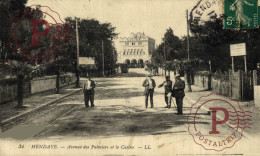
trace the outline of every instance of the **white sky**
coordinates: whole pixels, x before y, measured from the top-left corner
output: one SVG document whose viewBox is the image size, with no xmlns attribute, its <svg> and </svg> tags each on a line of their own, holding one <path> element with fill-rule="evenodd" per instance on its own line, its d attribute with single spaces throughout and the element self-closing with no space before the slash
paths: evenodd
<svg viewBox="0 0 260 156">
<path fill-rule="evenodd" d="M 104 22 L 109 22 L 116 27 L 116 32 L 119 33 L 119 37 L 128 37 L 131 32 L 143 32 L 147 35 L 155 39 L 157 44 L 159 44 L 167 28 L 171 27 L 173 30 L 175 35 L 180 36 L 186 35 L 187 31 L 186 24 L 185 10 L 187 9 L 191 10 L 199 0 L 28 0 L 28 5 L 38 4 L 43 6 L 45 5 L 58 12 L 63 19 L 68 16 L 76 16 L 82 18 L 92 19 L 93 18 L 98 20 L 103 23 Z"/>
</svg>

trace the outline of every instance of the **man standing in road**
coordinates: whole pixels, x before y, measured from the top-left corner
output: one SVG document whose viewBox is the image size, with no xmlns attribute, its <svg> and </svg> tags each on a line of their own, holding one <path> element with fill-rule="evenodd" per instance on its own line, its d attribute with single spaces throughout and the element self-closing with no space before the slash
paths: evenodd
<svg viewBox="0 0 260 156">
<path fill-rule="evenodd" d="M 154 79 L 152 79 L 152 75 L 149 75 L 146 80 L 145 79 L 142 85 L 144 88 L 145 86 L 144 96 L 145 94 L 145 106 L 147 109 L 148 105 L 148 98 L 150 95 L 150 100 L 151 108 L 153 108 L 154 107 L 153 102 L 153 97 L 154 89 L 156 86 Z"/>
<path fill-rule="evenodd" d="M 86 108 L 87 107 L 89 107 L 89 100 L 91 103 L 91 107 L 94 107 L 94 96 L 95 92 L 94 89 L 96 86 L 95 82 L 92 80 L 91 79 L 89 75 L 88 80 L 85 81 L 83 90 L 84 94 L 84 99 Z"/>
<path fill-rule="evenodd" d="M 167 76 L 165 77 L 166 81 L 165 81 L 160 85 L 157 87 L 160 88 L 163 86 L 164 86 L 165 92 L 165 101 L 167 106 L 164 108 L 170 108 L 171 106 L 171 99 L 172 93 L 171 95 L 172 91 L 172 81 L 171 81 L 169 76 Z"/>
<path fill-rule="evenodd" d="M 184 81 L 180 79 L 180 75 L 178 73 L 175 77 L 175 84 L 174 84 L 172 92 L 173 92 L 173 95 L 176 99 L 177 109 L 178 113 L 176 114 L 181 115 L 183 114 L 183 99 L 185 95 L 184 91 L 185 87 L 185 83 Z"/>
</svg>

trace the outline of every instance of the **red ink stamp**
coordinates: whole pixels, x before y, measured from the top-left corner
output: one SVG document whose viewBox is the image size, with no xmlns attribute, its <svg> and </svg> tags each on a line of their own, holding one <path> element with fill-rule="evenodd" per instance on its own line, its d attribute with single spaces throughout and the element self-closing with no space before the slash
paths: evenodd
<svg viewBox="0 0 260 156">
<path fill-rule="evenodd" d="M 201 146 L 206 150 L 223 151 L 224 149 L 231 148 L 235 145 L 235 143 L 241 139 L 243 131 L 247 128 L 252 128 L 252 122 L 251 124 L 252 119 L 251 112 L 243 110 L 240 106 L 238 102 L 228 97 L 228 98 L 223 95 L 217 97 L 213 95 L 221 95 L 213 93 L 206 96 L 201 97 L 196 103 L 192 105 L 190 112 L 187 118 L 188 126 L 188 130 L 193 139 L 195 143 Z"/>
<path fill-rule="evenodd" d="M 16 57 L 20 57 L 22 59 L 27 62 L 32 62 L 43 63 L 54 58 L 57 54 L 63 50 L 64 43 L 72 39 L 72 25 L 69 23 L 64 23 L 61 19 L 60 15 L 58 13 L 47 6 L 33 5 L 34 6 L 24 8 L 17 13 L 12 19 L 8 32 L 9 36 L 9 44 L 13 51 Z"/>
</svg>

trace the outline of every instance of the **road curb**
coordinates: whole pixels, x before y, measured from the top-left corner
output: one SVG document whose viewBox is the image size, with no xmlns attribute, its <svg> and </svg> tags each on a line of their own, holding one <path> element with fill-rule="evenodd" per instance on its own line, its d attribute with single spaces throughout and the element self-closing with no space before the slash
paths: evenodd
<svg viewBox="0 0 260 156">
<path fill-rule="evenodd" d="M 251 140 L 252 139 L 253 139 L 247 132 L 243 131 L 242 135 L 246 138 Z M 197 103 L 198 102 L 194 100 L 187 97 L 186 99 L 192 103 L 193 104 Z M 204 106 L 199 107 L 208 112 L 209 110 Z M 217 119 L 223 119 L 218 115 L 216 115 Z M 224 123 L 230 126 L 232 126 L 232 125 L 226 122 Z"/>
<path fill-rule="evenodd" d="M 18 119 L 19 118 L 23 117 L 40 109 L 47 106 L 52 104 L 65 98 L 82 90 L 83 89 L 79 89 L 70 93 L 66 94 L 65 95 L 53 100 L 43 104 L 31 110 L 29 110 L 27 111 L 12 117 L 4 120 L 1 123 L 1 128 L 3 124 L 4 125 L 5 125 Z"/>
</svg>

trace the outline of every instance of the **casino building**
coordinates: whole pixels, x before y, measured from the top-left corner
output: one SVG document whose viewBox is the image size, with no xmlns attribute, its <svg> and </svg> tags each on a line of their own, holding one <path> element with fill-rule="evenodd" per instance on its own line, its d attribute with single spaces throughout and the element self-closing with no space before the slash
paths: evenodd
<svg viewBox="0 0 260 156">
<path fill-rule="evenodd" d="M 139 33 L 131 33 L 130 37 L 121 37 L 119 38 L 119 42 L 117 47 L 118 55 L 118 63 L 125 63 L 134 68 L 143 68 L 144 66 L 144 62 L 146 61 L 150 61 L 151 59 L 152 54 L 155 49 L 155 40 L 152 38 L 148 36 L 147 36 L 143 33 L 137 32 Z"/>
</svg>

